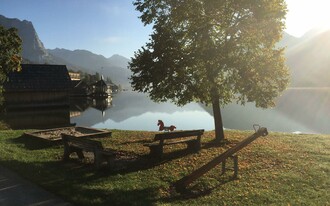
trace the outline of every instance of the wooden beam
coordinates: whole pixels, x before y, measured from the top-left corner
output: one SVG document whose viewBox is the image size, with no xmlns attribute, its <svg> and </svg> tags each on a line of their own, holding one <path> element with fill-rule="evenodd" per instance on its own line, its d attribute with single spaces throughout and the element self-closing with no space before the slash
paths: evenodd
<svg viewBox="0 0 330 206">
<path fill-rule="evenodd" d="M 186 187 L 197 179 L 199 178 L 210 170 L 212 169 L 232 155 L 248 145 L 249 144 L 256 139 L 261 136 L 267 136 L 268 134 L 267 128 L 259 128 L 254 134 L 248 137 L 233 147 L 229 149 L 209 162 L 198 169 L 194 171 L 190 174 L 184 177 L 177 181 L 173 184 L 177 192 L 182 193 L 186 192 Z"/>
</svg>

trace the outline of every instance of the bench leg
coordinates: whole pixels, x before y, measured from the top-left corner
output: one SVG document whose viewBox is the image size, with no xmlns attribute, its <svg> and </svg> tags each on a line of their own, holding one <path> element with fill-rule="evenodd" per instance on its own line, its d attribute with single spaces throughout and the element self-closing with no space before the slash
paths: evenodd
<svg viewBox="0 0 330 206">
<path fill-rule="evenodd" d="M 64 148 L 63 161 L 68 161 L 69 160 L 70 152 L 71 154 L 69 146 L 65 144 L 64 143 Z"/>
<path fill-rule="evenodd" d="M 97 169 L 99 169 L 101 167 L 102 161 L 102 154 L 99 152 L 95 151 L 94 154 L 94 164 Z"/>
<path fill-rule="evenodd" d="M 159 145 L 152 145 L 154 146 L 149 146 L 150 152 L 150 156 L 152 157 L 161 158 L 163 154 L 163 146 Z"/>
<path fill-rule="evenodd" d="M 197 141 L 191 141 L 187 142 L 187 149 L 190 151 L 196 152 L 200 151 L 201 147 L 200 141 L 196 140 Z"/>
<path fill-rule="evenodd" d="M 222 163 L 222 170 L 221 175 L 223 175 L 226 171 L 226 158 Z"/>
<path fill-rule="evenodd" d="M 77 149 L 76 147 L 75 152 L 77 153 L 78 157 L 80 160 L 84 159 L 84 155 L 82 149 Z"/>
<path fill-rule="evenodd" d="M 229 158 L 232 158 L 233 162 L 233 168 L 234 172 L 233 177 L 234 178 L 236 179 L 238 176 L 238 156 L 236 155 L 234 155 Z M 222 163 L 222 171 L 221 175 L 223 175 L 226 171 L 227 170 L 226 165 L 226 158 Z"/>
<path fill-rule="evenodd" d="M 102 165 L 103 162 L 106 161 L 108 165 L 108 166 L 112 166 L 114 164 L 115 154 L 111 155 L 107 154 L 103 154 L 103 153 L 99 151 L 95 151 L 94 154 L 94 164 L 97 169 L 99 169 Z"/>
<path fill-rule="evenodd" d="M 69 160 L 70 156 L 71 153 L 76 152 L 78 156 L 78 157 L 80 160 L 84 159 L 84 155 L 81 149 L 75 148 L 65 145 L 64 148 L 63 162 L 64 161 L 65 161 Z"/>
<path fill-rule="evenodd" d="M 236 179 L 238 176 L 238 157 L 239 156 L 235 155 L 231 158 L 233 158 L 234 168 L 234 178 Z"/>
</svg>

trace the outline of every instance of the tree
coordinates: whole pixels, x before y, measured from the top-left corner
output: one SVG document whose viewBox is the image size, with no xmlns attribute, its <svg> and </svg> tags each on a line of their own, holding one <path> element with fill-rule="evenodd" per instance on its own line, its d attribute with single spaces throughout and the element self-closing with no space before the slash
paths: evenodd
<svg viewBox="0 0 330 206">
<path fill-rule="evenodd" d="M 274 105 L 274 99 L 285 90 L 289 82 L 288 68 L 285 66 L 284 49 L 276 47 L 276 43 L 280 40 L 285 26 L 286 5 L 284 0 L 145 0 L 138 0 L 133 3 L 141 14 L 140 19 L 146 25 L 153 24 L 153 32 L 150 37 L 150 42 L 136 52 L 129 65 L 132 71 L 131 82 L 133 89 L 140 92 L 147 92 L 153 101 L 165 101 L 170 100 L 179 105 L 183 105 L 192 101 L 197 101 L 212 105 L 214 116 L 216 140 L 220 141 L 224 139 L 223 124 L 220 107 L 234 101 L 243 105 L 247 102 L 255 102 L 257 107 L 267 108 Z"/>
<path fill-rule="evenodd" d="M 0 104 L 2 101 L 4 88 L 3 87 L 4 82 L 7 80 L 7 76 L 9 72 L 14 71 L 20 71 L 21 69 L 21 63 L 22 59 L 20 55 L 21 55 L 22 46 L 22 41 L 18 35 L 17 29 L 13 28 L 8 29 L 8 30 L 1 26 L 0 27 L 0 80 Z"/>
</svg>

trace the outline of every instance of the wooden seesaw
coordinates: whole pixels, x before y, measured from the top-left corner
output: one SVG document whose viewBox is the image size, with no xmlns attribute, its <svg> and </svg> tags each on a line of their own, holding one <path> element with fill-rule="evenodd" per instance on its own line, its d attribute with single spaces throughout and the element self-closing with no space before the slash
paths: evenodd
<svg viewBox="0 0 330 206">
<path fill-rule="evenodd" d="M 231 157 L 236 153 L 256 139 L 261 136 L 267 136 L 268 134 L 267 128 L 261 127 L 258 125 L 254 125 L 255 133 L 237 144 L 223 153 L 216 157 L 212 160 L 198 169 L 194 171 L 190 174 L 182 178 L 174 183 L 173 185 L 175 188 L 176 192 L 181 193 L 186 193 L 187 191 L 187 186 L 196 180 L 215 167 L 219 164 L 225 162 L 227 158 Z M 237 155 L 235 159 L 234 157 L 235 170 L 235 174 L 237 174 Z M 224 168 L 224 163 L 223 166 Z"/>
</svg>

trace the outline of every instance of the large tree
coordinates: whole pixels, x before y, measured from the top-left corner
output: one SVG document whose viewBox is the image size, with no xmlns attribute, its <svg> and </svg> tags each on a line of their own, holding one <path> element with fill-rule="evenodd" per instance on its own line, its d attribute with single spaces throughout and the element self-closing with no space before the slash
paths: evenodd
<svg viewBox="0 0 330 206">
<path fill-rule="evenodd" d="M 255 102 L 257 107 L 267 108 L 274 105 L 274 99 L 288 86 L 289 76 L 284 57 L 284 49 L 275 45 L 281 38 L 285 23 L 286 7 L 285 0 L 142 0 L 138 0 L 133 3 L 141 14 L 140 19 L 146 25 L 153 24 L 153 32 L 150 37 L 150 42 L 136 52 L 129 65 L 133 73 L 131 80 L 132 88 L 137 91 L 148 93 L 153 101 L 164 101 L 171 100 L 180 106 L 192 101 L 197 101 L 212 105 L 214 116 L 216 140 L 224 139 L 223 125 L 220 107 L 234 101 L 238 103 Z"/>
<path fill-rule="evenodd" d="M 14 71 L 19 71 L 21 68 L 20 64 L 22 59 L 21 56 L 21 49 L 22 41 L 18 35 L 17 29 L 14 28 L 6 29 L 4 27 L 0 26 L 0 104 L 1 104 L 3 96 L 3 83 L 7 80 L 7 76 L 9 72 Z"/>
</svg>

